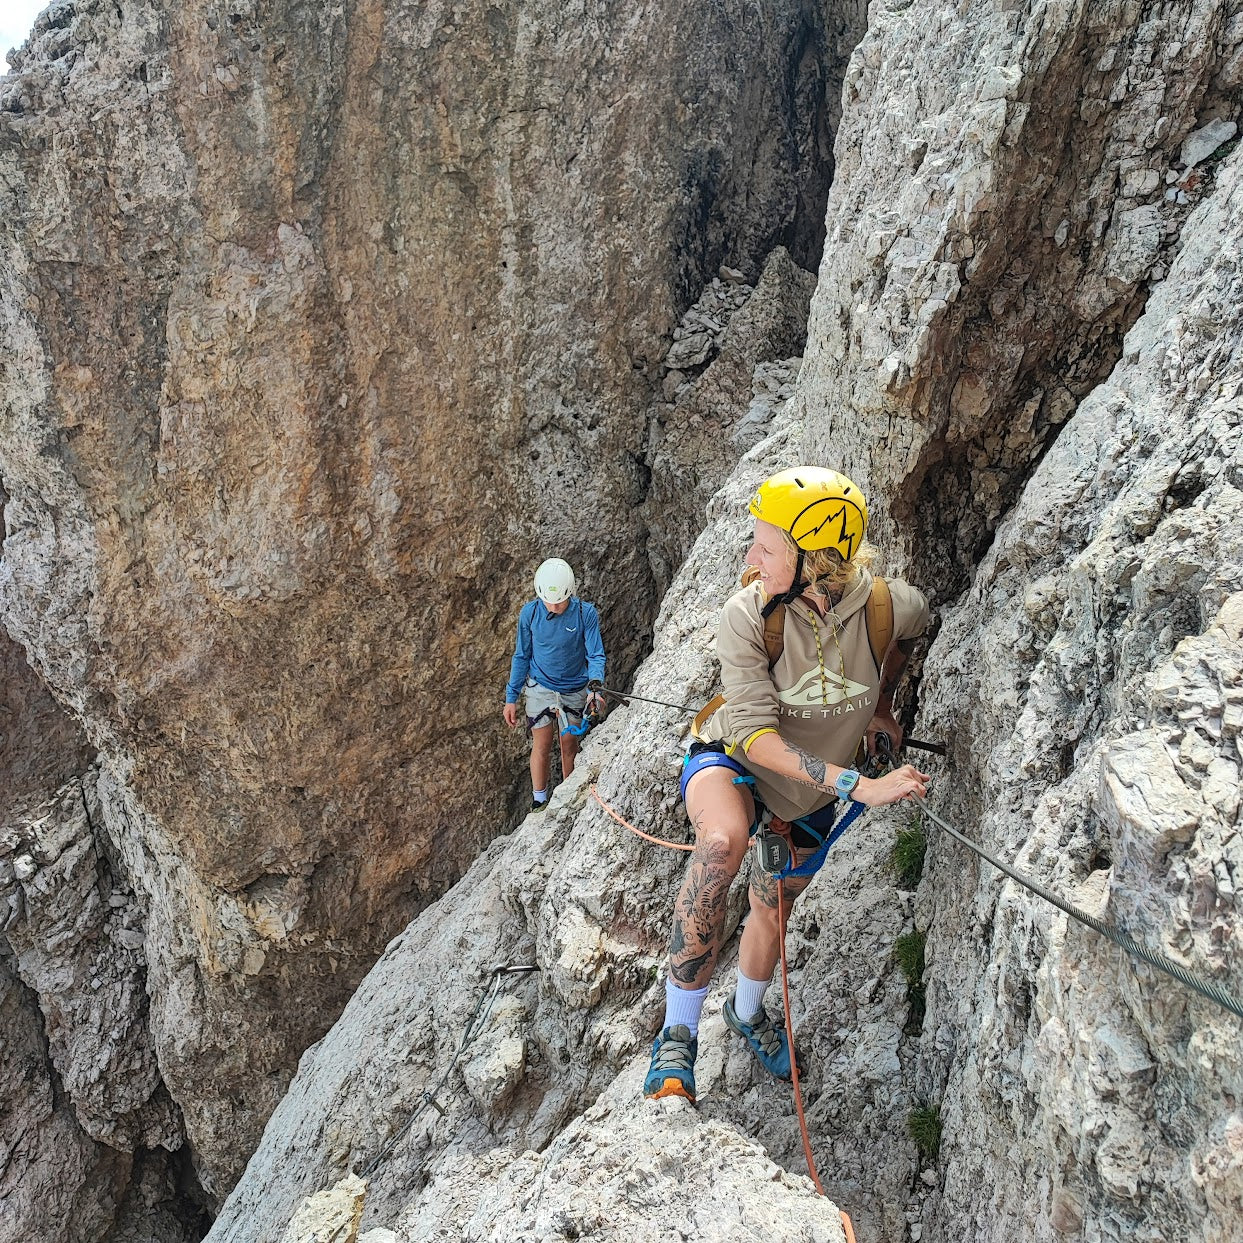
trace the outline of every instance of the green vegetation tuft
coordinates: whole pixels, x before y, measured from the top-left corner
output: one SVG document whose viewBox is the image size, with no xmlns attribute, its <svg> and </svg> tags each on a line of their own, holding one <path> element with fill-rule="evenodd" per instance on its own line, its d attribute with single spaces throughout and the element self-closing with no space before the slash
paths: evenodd
<svg viewBox="0 0 1243 1243">
<path fill-rule="evenodd" d="M 920 817 L 918 813 L 913 816 L 909 826 L 898 830 L 890 854 L 890 866 L 898 888 L 905 890 L 914 890 L 921 881 L 926 851 L 927 841 Z"/>
<path fill-rule="evenodd" d="M 909 1010 L 904 1030 L 909 1035 L 917 1035 L 922 1029 L 926 1008 L 926 997 L 923 979 L 925 968 L 925 934 L 918 929 L 895 940 L 893 954 L 906 981 Z"/>
<path fill-rule="evenodd" d="M 934 1161 L 938 1156 L 942 1132 L 939 1105 L 925 1102 L 912 1109 L 908 1119 L 909 1133 L 921 1155 Z"/>
<path fill-rule="evenodd" d="M 916 930 L 898 937 L 894 945 L 894 956 L 906 980 L 909 992 L 922 991 L 922 979 L 925 968 L 925 952 L 926 938 L 923 932 Z"/>
<path fill-rule="evenodd" d="M 1209 168 L 1224 160 L 1238 145 L 1240 141 L 1240 136 L 1236 136 L 1223 143 L 1200 163 L 1202 167 Z"/>
</svg>

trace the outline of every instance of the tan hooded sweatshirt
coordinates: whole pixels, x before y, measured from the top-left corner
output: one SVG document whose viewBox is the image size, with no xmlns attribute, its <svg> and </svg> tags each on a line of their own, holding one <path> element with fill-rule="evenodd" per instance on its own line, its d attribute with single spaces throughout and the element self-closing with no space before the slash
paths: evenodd
<svg viewBox="0 0 1243 1243">
<path fill-rule="evenodd" d="M 836 798 L 749 762 L 744 751 L 761 731 L 775 729 L 784 740 L 836 766 L 849 767 L 877 705 L 880 676 L 871 653 L 866 630 L 866 604 L 872 585 L 871 573 L 862 570 L 859 580 L 827 618 L 821 619 L 802 599 L 786 605 L 783 654 L 769 672 L 762 611 L 767 599 L 758 581 L 739 590 L 725 603 L 716 639 L 725 704 L 706 722 L 701 734 L 706 740 L 725 742 L 736 760 L 756 777 L 756 794 L 775 815 L 788 821 L 811 813 Z M 895 640 L 917 637 L 926 629 L 930 610 L 923 594 L 902 580 L 887 579 L 892 594 Z"/>
</svg>

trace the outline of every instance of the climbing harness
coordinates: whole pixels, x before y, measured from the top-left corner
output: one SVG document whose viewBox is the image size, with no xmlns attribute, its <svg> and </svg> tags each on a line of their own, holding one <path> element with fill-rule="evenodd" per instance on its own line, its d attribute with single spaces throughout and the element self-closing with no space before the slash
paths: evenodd
<svg viewBox="0 0 1243 1243">
<path fill-rule="evenodd" d="M 810 877 L 820 870 L 826 860 L 828 851 L 865 809 L 865 804 L 852 801 L 844 813 L 832 826 L 828 834 L 822 834 L 804 820 L 789 822 L 789 827 L 797 826 L 819 840 L 813 855 L 801 864 L 793 865 L 790 847 L 783 833 L 773 830 L 772 825 L 788 823 L 773 819 L 755 833 L 754 838 L 757 865 L 778 880 Z"/>
<path fill-rule="evenodd" d="M 806 816 L 789 823 L 778 819 L 766 811 L 753 829 L 757 866 L 777 880 L 812 877 L 821 869 L 832 846 L 867 808 L 865 804 L 851 800 L 841 815 L 834 820 L 827 833 L 822 833 Z M 862 765 L 863 775 L 871 779 L 877 779 L 894 759 L 892 744 L 887 734 L 878 731 L 874 751 Z M 793 865 L 787 830 L 797 827 L 817 841 L 814 853 L 801 864 Z M 735 780 L 754 782 L 750 777 Z"/>
<path fill-rule="evenodd" d="M 537 729 L 546 718 L 552 723 L 560 723 L 559 736 L 583 737 L 598 722 L 595 716 L 588 710 L 579 713 L 558 702 L 557 705 L 544 708 L 534 717 L 526 717 L 528 738 Z M 577 726 L 570 721 L 575 715 L 579 718 Z"/>
<path fill-rule="evenodd" d="M 933 823 L 1013 880 L 1079 922 L 1101 934 L 1127 952 L 1181 982 L 1189 988 L 1243 1019 L 1243 1002 L 1233 997 L 1218 985 L 1203 979 L 1165 956 L 1142 945 L 1124 932 L 1065 901 L 1052 891 L 1003 862 L 966 837 L 930 808 L 925 799 L 916 796 L 915 800 Z"/>
<path fill-rule="evenodd" d="M 490 982 L 481 992 L 463 1030 L 459 1043 L 445 1071 L 433 1086 L 424 1090 L 413 1112 L 358 1175 L 363 1178 L 368 1178 L 400 1141 L 426 1107 L 431 1106 L 443 1117 L 447 1115 L 438 1098 L 464 1052 L 483 1030 L 499 989 L 500 982 L 505 976 L 530 974 L 539 970 L 538 964 L 499 964 L 490 969 Z"/>
<path fill-rule="evenodd" d="M 584 711 L 581 715 L 577 726 L 570 723 L 571 712 L 565 710 L 563 714 L 565 718 L 565 724 L 560 730 L 560 736 L 583 737 L 595 725 L 595 719 L 590 712 Z"/>
</svg>

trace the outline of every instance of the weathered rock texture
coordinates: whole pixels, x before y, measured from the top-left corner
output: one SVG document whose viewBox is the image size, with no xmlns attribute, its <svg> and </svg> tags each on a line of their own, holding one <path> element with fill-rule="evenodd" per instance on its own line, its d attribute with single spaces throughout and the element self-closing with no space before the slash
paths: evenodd
<svg viewBox="0 0 1243 1243">
<path fill-rule="evenodd" d="M 792 263 L 785 250 L 777 250 L 767 263 L 754 291 L 727 267 L 725 279 L 715 279 L 674 330 L 672 345 L 663 362 L 665 373 L 662 386 L 667 402 L 657 406 L 648 449 L 651 478 L 645 509 L 653 536 L 648 547 L 654 577 L 664 590 L 704 526 L 704 507 L 731 472 L 740 455 L 764 437 L 774 399 L 782 401 L 793 393 L 793 375 L 774 380 L 783 363 L 802 354 L 814 278 Z M 738 419 L 739 409 L 749 409 L 745 418 Z"/>
<path fill-rule="evenodd" d="M 516 603 L 538 558 L 554 551 L 583 567 L 586 592 L 602 604 L 613 667 L 624 673 L 643 649 L 654 603 L 642 512 L 648 420 L 673 325 L 725 262 L 754 277 L 778 244 L 806 268 L 819 257 L 836 70 L 863 20 L 858 2 L 826 19 L 808 0 L 639 7 L 264 0 L 57 0 L 0 86 L 0 483 L 6 495 L 0 617 L 100 752 L 100 820 L 145 920 L 149 1028 L 167 1091 L 181 1108 L 203 1185 L 220 1196 L 234 1181 L 303 1049 L 324 1032 L 388 938 L 449 883 L 504 821 L 518 748 L 496 712 Z"/>
<path fill-rule="evenodd" d="M 1038 468 L 932 653 L 924 686 L 927 719 L 953 721 L 955 786 L 945 805 L 994 847 L 1082 906 L 1240 997 L 1243 938 L 1236 888 L 1243 873 L 1240 797 L 1243 725 L 1243 290 L 1243 162 L 1236 154 L 1221 166 L 1213 198 L 1189 219 L 1170 272 L 1127 337 L 1116 371 L 1081 406 Z M 1125 958 L 1120 951 L 937 840 L 932 880 L 920 897 L 916 917 L 930 925 L 929 1007 L 918 1073 L 928 1090 L 945 1096 L 944 1186 L 928 1211 L 935 1237 L 996 1229 L 1006 1219 L 1034 1222 L 1032 1238 L 1177 1239 L 1222 1243 L 1243 1233 L 1242 1021 Z"/>
<path fill-rule="evenodd" d="M 1217 199 L 1189 222 L 1187 249 L 1127 342 L 1127 357 L 1109 384 L 1082 406 L 1046 459 L 928 661 L 925 729 L 954 739 L 954 790 L 936 805 L 1073 899 L 1228 985 L 1242 946 L 1232 888 L 1237 865 L 1240 663 L 1241 358 L 1233 238 L 1243 235 L 1243 179 L 1237 158 L 1225 169 Z M 790 944 L 796 1021 L 816 1157 L 831 1195 L 851 1211 L 860 1240 L 905 1238 L 1010 1238 L 1016 1220 L 1034 1237 L 1229 1239 L 1240 1232 L 1237 1024 L 1228 1014 L 1132 967 L 1118 951 L 1011 886 L 941 844 L 915 902 L 885 885 L 885 854 L 904 812 L 876 813 L 840 845 L 796 911 Z M 656 971 L 681 858 L 642 844 L 604 816 L 587 784 L 645 828 L 678 841 L 686 831 L 674 794 L 685 721 L 641 703 L 613 714 L 550 809 L 491 847 L 451 896 L 419 918 L 388 950 L 332 1032 L 308 1057 L 210 1238 L 232 1243 L 276 1234 L 304 1197 L 396 1144 L 375 1171 L 364 1222 L 396 1238 L 486 1237 L 492 1213 L 511 1232 L 541 1221 L 546 1239 L 592 1230 L 596 1204 L 574 1201 L 568 1166 L 529 1188 L 548 1159 L 518 1154 L 572 1137 L 587 1186 L 616 1177 L 613 1108 L 634 1104 L 662 994 Z M 659 1158 L 673 1125 L 696 1128 L 680 1150 L 709 1148 L 723 1122 L 760 1139 L 776 1161 L 799 1168 L 799 1140 L 787 1087 L 766 1081 L 718 1017 L 730 978 L 722 970 L 701 1033 L 699 1112 L 672 1120 L 657 1107 L 624 1116 L 627 1158 L 658 1172 L 630 1183 L 607 1218 L 625 1222 L 653 1184 L 666 1195 Z M 716 604 L 732 583 L 746 497 L 759 477 L 796 453 L 796 427 L 780 419 L 776 433 L 750 454 L 710 512 L 713 520 L 668 594 L 635 692 L 690 702 L 710 689 Z M 920 1035 L 891 954 L 895 937 L 915 926 L 929 935 L 928 1012 Z M 916 1102 L 939 1104 L 946 1130 L 939 1163 L 920 1161 L 905 1126 Z M 1203 448 L 1202 493 L 1170 491 L 1192 445 Z M 699 1231 L 723 1229 L 718 1202 L 703 1195 Z M 537 975 L 490 978 L 495 965 L 538 963 Z M 1154 675 L 1150 653 L 1170 649 L 1189 634 Z M 483 1026 L 467 1025 L 491 994 Z"/>
<path fill-rule="evenodd" d="M 181 1188 L 182 1122 L 162 1086 L 148 1027 L 142 917 L 132 893 L 119 886 L 98 824 L 89 746 L 28 667 L 23 650 L 6 638 L 0 641 L 0 1043 L 0 1073 L 6 1086 L 0 1117 L 0 1237 L 95 1241 L 107 1231 L 116 1242 L 152 1238 L 171 1243 L 202 1237 L 203 1218 Z"/>
<path fill-rule="evenodd" d="M 797 1125 L 787 1086 L 761 1082 L 763 1073 L 718 1016 L 729 986 L 724 971 L 701 1032 L 698 1112 L 670 1113 L 637 1103 L 650 1040 L 663 1006 L 662 962 L 671 894 L 683 869 L 685 856 L 648 845 L 615 824 L 590 794 L 590 784 L 626 817 L 671 840 L 686 840 L 676 785 L 687 723 L 677 712 L 637 703 L 617 711 L 588 740 L 572 778 L 559 788 L 548 811 L 528 818 L 514 834 L 493 843 L 449 896 L 418 917 L 388 948 L 329 1035 L 307 1054 L 260 1147 L 208 1237 L 232 1243 L 277 1236 L 305 1198 L 356 1168 L 371 1180 L 362 1229 L 387 1228 L 400 1240 L 463 1237 L 586 1237 L 601 1210 L 624 1226 L 604 1238 L 634 1237 L 645 1219 L 656 1237 L 678 1238 L 691 1229 L 682 1215 L 664 1236 L 659 1222 L 691 1194 L 697 1161 L 725 1187 L 738 1185 L 729 1153 L 750 1151 L 735 1132 L 761 1138 L 776 1160 L 797 1171 L 802 1166 Z M 636 680 L 635 693 L 689 702 L 707 694 L 716 676 L 710 642 L 721 600 L 736 579 L 747 495 L 793 445 L 781 426 L 753 452 L 723 495 L 711 538 L 701 539 L 664 600 L 653 652 Z M 868 1013 L 900 1028 L 906 1005 L 884 945 L 862 966 Z M 732 1193 L 694 1198 L 694 1221 L 703 1237 L 737 1238 L 738 1201 Z M 801 960 L 835 917 L 834 880 L 809 901 L 792 937 L 792 955 Z M 568 1181 L 574 1152 L 587 1187 L 600 1189 L 599 1204 L 566 1188 L 533 1200 L 532 1188 Z M 492 976 L 496 966 L 537 964 L 538 974 Z M 865 1066 L 881 1054 L 865 1039 L 849 1055 Z M 837 1214 L 822 1200 L 812 1219 L 831 1231 Z M 890 901 L 893 935 L 903 927 L 903 909 Z M 734 923 L 746 898 L 741 880 L 734 892 Z M 678 1153 L 690 1181 L 682 1181 L 670 1153 Z M 494 1212 L 501 1233 L 485 1233 Z M 392 1151 L 370 1170 L 390 1140 Z"/>
<path fill-rule="evenodd" d="M 850 75 L 875 89 L 874 163 L 848 167 L 855 125 L 849 88 L 830 223 L 900 210 L 877 171 L 895 151 L 892 93 L 923 91 L 930 138 L 948 134 L 940 173 L 967 192 L 979 140 L 1006 166 L 980 175 L 995 199 L 975 204 L 971 254 L 950 260 L 909 243 L 921 283 L 902 284 L 894 250 L 883 282 L 857 287 L 861 248 L 829 247 L 792 421 L 747 456 L 668 595 L 636 690 L 687 703 L 709 692 L 715 606 L 732 580 L 746 494 L 758 476 L 817 447 L 870 481 L 881 531 L 948 596 L 1014 497 L 1021 497 L 929 657 L 920 731 L 953 740 L 952 781 L 937 806 L 1070 897 L 1224 984 L 1237 974 L 1242 940 L 1237 910 L 1240 651 L 1240 240 L 1243 234 L 1239 157 L 1226 152 L 1196 176 L 1170 165 L 1220 109 L 1238 70 L 1243 28 L 1224 6 L 1182 5 L 1154 17 L 1135 6 L 967 6 L 959 15 L 924 5 L 882 12 Z M 939 840 L 916 900 L 885 887 L 883 865 L 897 812 L 846 839 L 799 907 L 790 947 L 816 1159 L 865 1240 L 1011 1238 L 1017 1221 L 1034 1238 L 1227 1240 L 1241 1234 L 1238 1021 L 1127 961 L 1121 953 Z M 586 781 L 649 831 L 684 833 L 673 790 L 684 722 L 639 704 L 613 717 L 550 812 L 490 849 L 449 903 L 415 922 L 377 967 L 328 1039 L 308 1058 L 212 1238 L 242 1241 L 286 1221 L 302 1196 L 370 1158 L 435 1085 L 445 1116 L 425 1106 L 374 1176 L 375 1224 L 462 1218 L 461 1189 L 439 1198 L 456 1163 L 475 1158 L 481 1204 L 503 1177 L 488 1154 L 544 1144 L 591 1101 L 636 1083 L 661 1000 L 656 968 L 680 861 L 623 835 L 587 797 Z M 798 1143 L 787 1090 L 762 1081 L 721 1027 L 722 972 L 702 1031 L 700 1126 L 722 1119 L 762 1139 L 774 1159 L 797 1169 Z M 462 1030 L 492 961 L 537 961 L 457 1076 L 450 1044 L 419 1033 Z M 928 1011 L 920 1029 L 890 955 L 896 935 L 914 928 L 928 934 Z M 1121 57 L 1137 90 L 1110 112 L 1074 95 L 1085 73 L 1107 74 Z M 946 1129 L 938 1161 L 919 1160 L 906 1121 L 918 1102 L 939 1106 Z M 910 201 L 903 223 L 925 240 L 963 231 L 934 203 Z M 1153 178 L 1122 176 L 1150 123 L 1160 202 L 1131 202 Z M 966 410 L 959 385 L 973 348 L 997 394 Z M 1127 233 L 1142 206 L 1156 208 L 1156 245 Z M 1039 125 L 1058 124 L 1031 144 L 1003 141 L 1010 123 Z M 942 297 L 928 264 L 951 263 L 959 288 Z M 652 1110 L 637 1144 L 656 1146 L 667 1120 Z M 421 1197 L 401 1208 L 410 1186 L 432 1178 Z M 911 323 L 885 313 L 900 294 Z M 1151 62 L 1163 89 L 1140 90 Z M 1170 39 L 1164 69 L 1150 49 Z M 1007 269 L 1008 244 L 1027 258 Z"/>
<path fill-rule="evenodd" d="M 0 632 L 0 826 L 19 818 L 33 806 L 38 806 L 67 781 L 84 773 L 93 755 L 76 723 L 58 705 L 30 668 L 24 650 Z M 0 555 L 4 545 L 0 538 Z"/>
<path fill-rule="evenodd" d="M 920 732 L 953 740 L 951 817 L 1070 896 L 1221 983 L 1237 977 L 1241 931 L 1232 893 L 1238 855 L 1238 753 L 1230 712 L 1240 692 L 1237 628 L 1240 339 L 1237 258 L 1242 217 L 1234 143 L 1243 52 L 1243 17 L 1234 4 L 1165 5 L 880 5 L 849 70 L 826 247 L 796 402 L 805 419 L 802 454 L 844 466 L 869 485 L 879 535 L 917 579 L 950 600 L 997 532 L 972 588 L 927 660 Z M 921 890 L 914 921 L 929 936 L 929 1009 L 922 1039 L 896 1046 L 908 1098 L 940 1102 L 946 1127 L 941 1165 L 909 1210 L 926 1238 L 1003 1237 L 1021 1220 L 1035 1237 L 1231 1239 L 1241 1233 L 1238 1021 L 1125 961 L 1119 952 L 1010 885 L 939 840 L 932 879 Z M 882 1126 L 838 1130 L 837 1149 L 892 1190 L 910 1170 Z M 899 193 L 877 192 L 881 168 L 901 171 Z"/>
<path fill-rule="evenodd" d="M 773 224 L 799 198 L 778 175 L 745 207 L 754 100 L 726 118 L 727 83 L 778 80 L 750 13 L 637 10 L 623 28 L 594 13 L 568 26 L 549 15 L 326 8 L 273 36 L 275 9 L 178 9 L 163 54 L 148 10 L 80 6 L 81 30 L 101 30 L 138 108 L 114 115 L 70 34 L 47 33 L 63 67 L 15 78 L 3 152 L 5 185 L 29 186 L 2 297 L 10 329 L 3 604 L 8 623 L 105 753 L 95 789 L 112 865 L 143 898 L 150 1037 L 209 1181 L 225 1187 L 299 1042 L 320 1029 L 410 895 L 427 845 L 405 800 L 438 791 L 427 820 L 452 825 L 468 758 L 485 772 L 499 749 L 464 716 L 432 779 L 428 687 L 460 704 L 509 636 L 502 598 L 546 523 L 577 556 L 586 526 L 561 494 L 586 480 L 601 600 L 618 623 L 644 615 L 644 534 L 666 573 L 735 447 L 749 445 L 665 596 L 635 693 L 691 704 L 712 691 L 715 618 L 738 573 L 747 495 L 764 473 L 813 455 L 867 484 L 881 544 L 947 605 L 920 687 L 919 731 L 954 743 L 935 805 L 1044 881 L 1216 981 L 1239 975 L 1239 700 L 1243 692 L 1242 172 L 1234 143 L 1243 17 L 1228 3 L 894 3 L 872 7 L 872 29 L 849 66 L 826 251 L 794 403 L 781 410 L 796 270 L 765 313 L 761 261 L 778 240 L 802 263 L 810 244 Z M 209 1237 L 231 1243 L 282 1238 L 306 1200 L 358 1170 L 370 1180 L 361 1224 L 348 1197 L 341 1228 L 376 1243 L 454 1237 L 654 1237 L 643 1223 L 675 1219 L 669 1236 L 731 1237 L 756 1140 L 788 1171 L 803 1165 L 789 1088 L 767 1080 L 719 1017 L 733 966 L 728 948 L 701 1028 L 698 1111 L 634 1101 L 663 998 L 659 969 L 682 857 L 642 843 L 605 816 L 589 786 L 648 831 L 684 838 L 676 790 L 684 716 L 636 700 L 595 732 L 549 810 L 486 848 L 463 880 L 394 938 L 326 1036 L 309 1050 Z M 939 838 L 917 894 L 894 890 L 884 860 L 906 812 L 873 813 L 836 848 L 791 923 L 793 1006 L 817 1166 L 863 1242 L 1029 1237 L 1223 1241 L 1243 1236 L 1243 1080 L 1236 1020 L 1145 970 Z M 644 410 L 667 404 L 716 420 L 700 439 L 689 416 L 644 465 L 697 493 L 666 531 L 640 525 Z M 836 1238 L 834 1210 L 783 1178 L 745 1195 L 809 1219 L 783 1237 Z M 912 929 L 927 934 L 926 1014 L 912 1007 L 892 946 Z M 718 335 L 680 312 L 730 299 L 723 260 L 754 290 Z M 906 1124 L 918 1102 L 938 1106 L 946 1128 L 938 1159 L 920 1158 Z M 86 1199 L 116 1182 L 67 1130 Z M 120 140 L 152 151 L 140 177 L 104 178 Z M 669 1154 L 729 1194 L 687 1198 Z M 504 820 L 498 799 L 463 837 L 464 853 Z M 507 557 L 498 563 L 477 514 L 506 523 Z M 127 1110 L 154 1137 L 159 1089 Z M 121 255 L 141 297 L 109 283 Z M 449 451 L 491 479 L 446 472 Z M 729 343 L 749 318 L 769 340 Z M 104 418 L 98 391 L 133 395 Z M 708 457 L 698 479 L 675 444 Z M 451 631 L 440 610 L 471 602 Z M 65 108 L 54 142 L 41 116 Z M 120 365 L 125 331 L 139 366 Z"/>
<path fill-rule="evenodd" d="M 1243 14 L 1229 0 L 1184 0 L 1154 7 L 1127 0 L 1053 0 L 1031 4 L 972 0 L 954 6 L 920 0 L 873 5 L 871 26 L 848 67 L 824 257 L 798 402 L 807 417 L 809 455 L 839 463 L 876 497 L 874 531 L 915 558 L 924 578 L 947 595 L 960 589 L 1040 455 L 1084 395 L 1108 375 L 1153 281 L 1164 276 L 1188 212 L 1213 185 L 1215 148 L 1184 149 L 1184 140 L 1207 124 L 1235 125 L 1243 73 Z"/>
</svg>

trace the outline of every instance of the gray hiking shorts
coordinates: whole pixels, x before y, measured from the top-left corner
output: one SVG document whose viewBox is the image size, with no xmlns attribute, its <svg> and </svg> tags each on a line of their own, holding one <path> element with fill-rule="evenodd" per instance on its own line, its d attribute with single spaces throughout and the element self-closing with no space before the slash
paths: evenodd
<svg viewBox="0 0 1243 1243">
<path fill-rule="evenodd" d="M 563 729 L 566 723 L 577 726 L 581 720 L 588 695 L 587 687 L 572 692 L 555 692 L 529 678 L 524 687 L 524 706 L 529 728 L 540 728 L 554 723 Z"/>
</svg>

